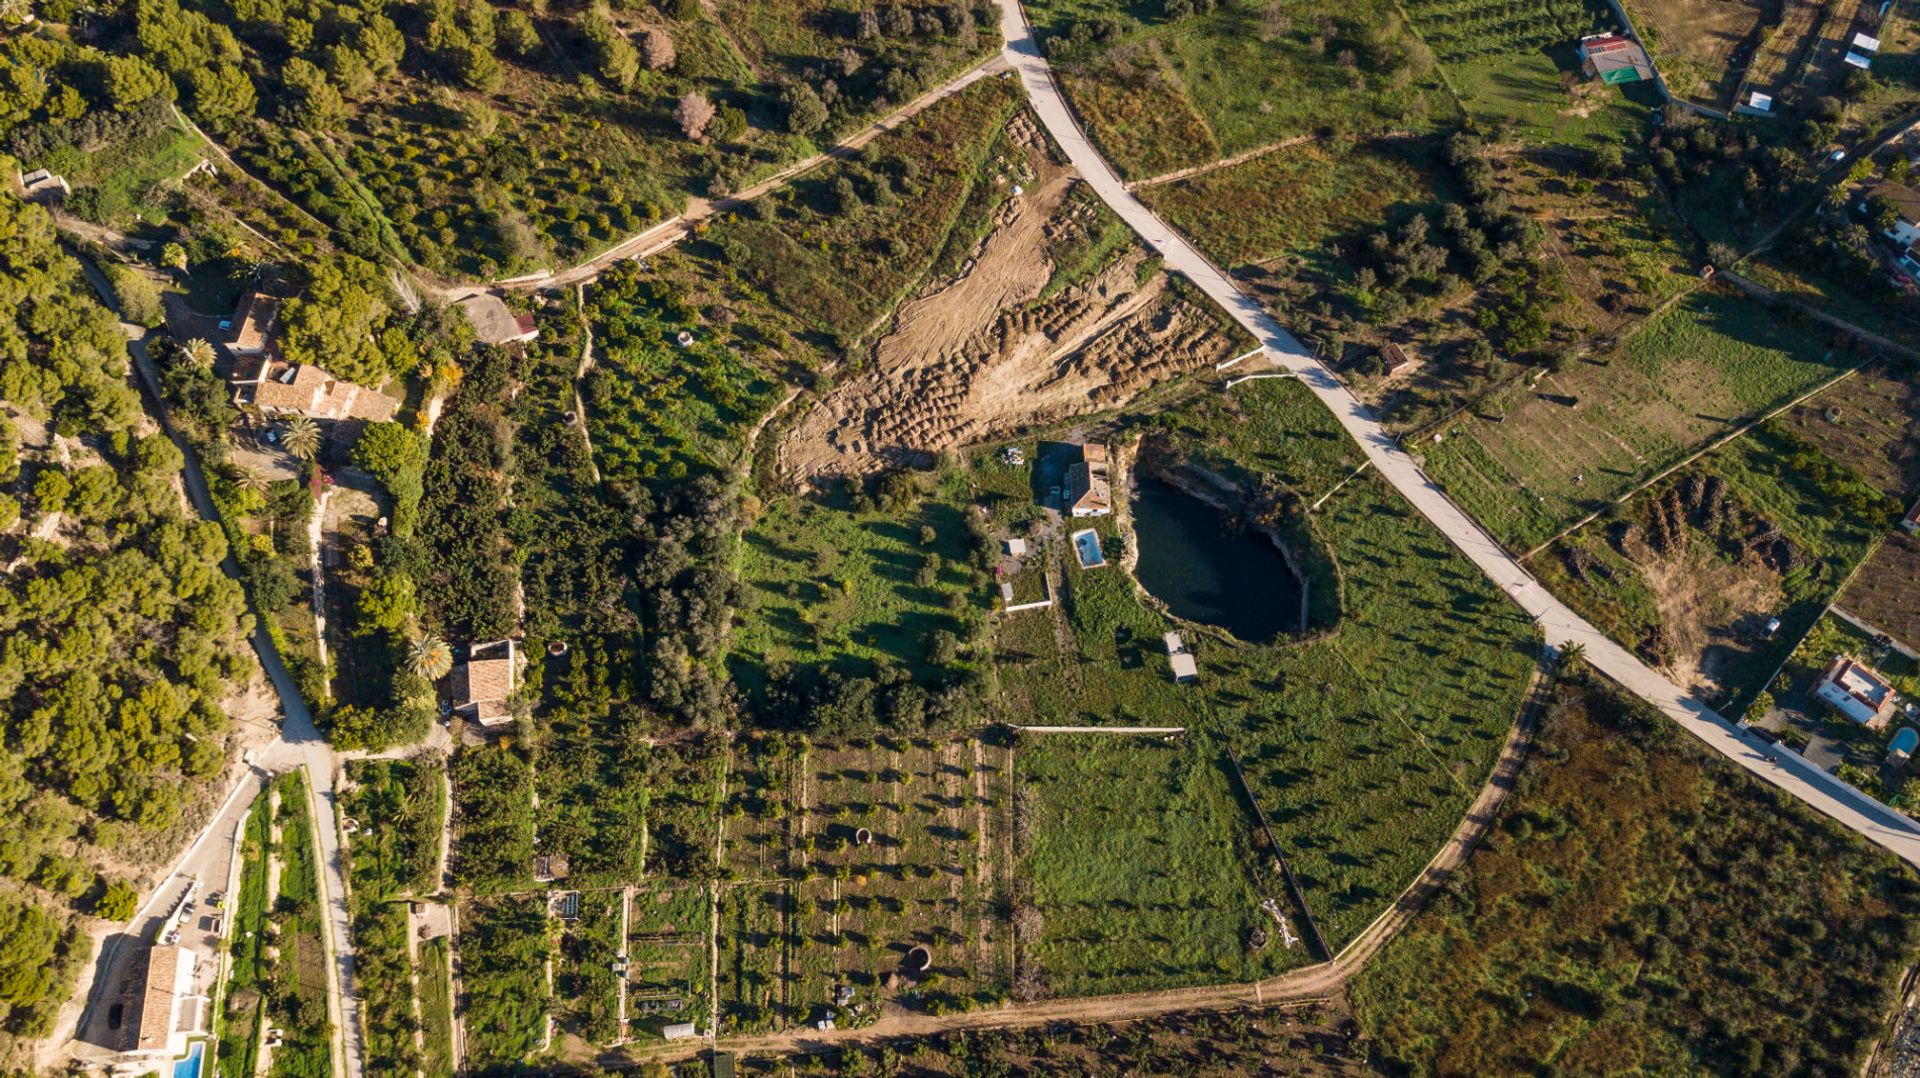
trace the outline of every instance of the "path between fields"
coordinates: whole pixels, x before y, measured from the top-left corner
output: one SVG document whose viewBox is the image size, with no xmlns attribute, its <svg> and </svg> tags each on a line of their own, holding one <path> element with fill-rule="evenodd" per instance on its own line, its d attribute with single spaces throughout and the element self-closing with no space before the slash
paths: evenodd
<svg viewBox="0 0 1920 1078">
<path fill-rule="evenodd" d="M 933 1015 L 891 1010 L 870 1027 L 824 1031 L 802 1028 L 771 1034 L 721 1038 L 714 1047 L 739 1054 L 809 1052 L 880 1038 L 920 1036 L 966 1029 L 1016 1027 L 1063 1021 L 1085 1023 L 1135 1019 L 1175 1012 L 1219 1010 L 1320 1001 L 1334 994 L 1388 941 L 1408 925 L 1471 854 L 1493 822 L 1499 806 L 1516 783 L 1535 729 L 1551 698 L 1553 649 L 1544 648 L 1524 701 L 1492 771 L 1454 832 L 1423 870 L 1392 905 L 1330 960 L 1253 983 L 1205 986 L 1011 1004 L 959 1014 Z M 688 1055 L 687 1049 L 648 1055 L 649 1060 Z"/>
<path fill-rule="evenodd" d="M 1920 826 L 1787 750 L 1751 742 L 1732 724 L 1624 649 L 1549 593 L 1531 574 L 1440 489 L 1380 424 L 1376 412 L 1361 401 L 1255 300 L 1244 293 L 1204 256 L 1135 197 L 1078 126 L 1016 0 L 999 0 L 1006 55 L 1017 71 L 1034 110 L 1093 191 L 1161 256 L 1168 268 L 1182 273 L 1255 336 L 1274 365 L 1293 372 L 1332 412 L 1386 480 L 1537 622 L 1547 640 L 1559 646 L 1578 643 L 1592 666 L 1650 704 L 1731 761 L 1912 864 L 1920 865 Z"/>
<path fill-rule="evenodd" d="M 1131 191 L 1180 181 L 1244 163 L 1277 151 L 1320 140 L 1320 135 L 1303 135 L 1292 137 L 1213 161 L 1172 171 L 1158 175 L 1129 182 L 1125 186 Z"/>
<path fill-rule="evenodd" d="M 1006 55 L 1000 52 L 826 150 L 806 158 L 733 195 L 714 200 L 691 199 L 685 212 L 644 230 L 591 259 L 554 274 L 538 274 L 494 281 L 493 287 L 528 290 L 568 287 L 590 281 L 619 261 L 649 256 L 671 247 L 693 234 L 697 226 L 710 217 L 735 210 L 832 160 L 849 157 L 877 137 L 896 128 L 919 113 L 981 79 L 1011 69 Z M 451 289 L 452 293 L 465 294 L 480 290 L 476 285 Z"/>
</svg>

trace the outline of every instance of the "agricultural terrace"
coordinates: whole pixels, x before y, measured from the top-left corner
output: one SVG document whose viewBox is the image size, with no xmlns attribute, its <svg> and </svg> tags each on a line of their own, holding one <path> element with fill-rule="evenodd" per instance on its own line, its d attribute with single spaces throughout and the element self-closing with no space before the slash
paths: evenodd
<svg viewBox="0 0 1920 1078">
<path fill-rule="evenodd" d="M 1006 129 L 1023 105 L 1017 86 L 1008 80 L 985 79 L 934 105 L 867 145 L 858 157 L 838 161 L 743 207 L 739 213 L 712 226 L 706 234 L 724 262 L 771 301 L 817 333 L 850 349 L 924 281 L 935 264 L 957 268 L 985 228 L 994 205 L 1009 195 L 1012 181 L 1004 168 L 1010 148 Z"/>
<path fill-rule="evenodd" d="M 1124 177 L 1141 179 L 1290 141 L 1332 134 L 1367 136 L 1393 130 L 1426 131 L 1454 120 L 1458 111 L 1426 48 L 1407 29 L 1394 4 L 1370 0 L 1354 4 L 1310 3 L 1283 7 L 1253 0 L 1200 4 L 1177 1 L 1160 7 L 1095 0 L 1047 0 L 1028 8 L 1074 106 L 1103 152 Z"/>
<path fill-rule="evenodd" d="M 274 781 L 275 800 L 273 849 L 278 868 L 277 897 L 262 934 L 269 942 L 263 953 L 271 970 L 266 1009 L 268 1022 L 282 1031 L 282 1043 L 271 1050 L 268 1078 L 327 1078 L 331 1073 L 332 1036 L 329 1020 L 327 958 L 319 895 L 318 856 L 304 771 L 293 771 Z"/>
<path fill-rule="evenodd" d="M 481 894 L 523 889 L 531 883 L 536 825 L 533 798 L 536 778 L 529 763 L 510 745 L 498 742 L 464 747 L 454 756 L 452 768 L 454 837 L 452 855 L 453 879 L 458 886 Z"/>
<path fill-rule="evenodd" d="M 1618 140 L 1645 127 L 1647 110 L 1660 104 L 1658 93 L 1650 84 L 1613 87 L 1584 80 L 1575 49 L 1580 36 L 1618 28 L 1604 0 L 1550 0 L 1546 3 L 1527 3 L 1514 0 L 1415 0 L 1405 8 L 1416 29 L 1431 48 L 1466 114 L 1487 127 L 1503 125 L 1533 141 L 1584 146 Z"/>
<path fill-rule="evenodd" d="M 1428 1073 L 1507 1074 L 1548 1065 L 1570 1075 L 1677 1067 L 1711 1075 L 1855 1073 L 1882 1028 L 1898 972 L 1913 961 L 1919 938 L 1909 911 L 1920 894 L 1911 870 L 1719 759 L 1638 702 L 1625 699 L 1597 680 L 1561 684 L 1517 785 L 1500 807 L 1497 827 L 1434 904 L 1366 965 L 1351 989 L 1357 1012 L 1391 1065 Z"/>
<path fill-rule="evenodd" d="M 420 1069 L 425 1078 L 452 1078 L 454 1071 L 453 1047 L 454 1025 L 450 939 L 442 935 L 419 944 L 419 959 L 416 971 L 421 1034 L 425 1046 Z"/>
<path fill-rule="evenodd" d="M 461 904 L 458 945 L 466 1067 L 478 1070 L 515 1067 L 546 1049 L 553 953 L 546 895 L 537 894 L 480 899 Z"/>
<path fill-rule="evenodd" d="M 631 895 L 628 939 L 628 1035 L 640 1040 L 649 1035 L 657 1037 L 665 1025 L 686 1022 L 711 1022 L 712 996 L 709 947 L 712 918 L 712 893 L 707 887 L 681 886 L 662 881 L 635 888 Z"/>
<path fill-rule="evenodd" d="M 1900 505 L 1775 421 L 1722 447 L 1529 559 L 1529 563 L 1550 590 L 1615 639 L 1663 669 L 1674 681 L 1738 712 L 1761 689 L 1899 512 Z M 1776 616 L 1781 628 L 1769 635 L 1765 625 Z"/>
<path fill-rule="evenodd" d="M 1175 624 L 1144 598 L 1116 562 L 1128 543 L 1111 524 L 1099 526 L 1110 566 L 1087 571 L 1061 560 L 1065 598 L 1055 610 L 1013 615 L 997 623 L 999 716 L 1014 723 L 1182 725 L 1211 732 L 1236 750 L 1295 868 L 1328 944 L 1338 949 L 1388 905 L 1444 840 L 1487 775 L 1519 707 L 1539 645 L 1530 625 L 1428 524 L 1373 475 L 1360 472 L 1302 521 L 1281 517 L 1326 558 L 1313 566 L 1319 589 L 1339 598 L 1333 631 L 1261 645 L 1237 644 L 1201 627 Z M 1360 461 L 1329 411 L 1290 379 L 1236 386 L 1226 403 L 1208 393 L 1155 418 L 1166 455 L 1254 490 L 1297 487 L 1303 501 L 1331 491 Z M 1197 684 L 1176 685 L 1169 679 L 1161 633 L 1179 627 L 1200 667 Z M 1122 499 L 1114 517 L 1124 520 L 1131 507 Z"/>
<path fill-rule="evenodd" d="M 578 917 L 558 922 L 559 937 L 554 956 L 554 1003 L 557 1051 L 571 1055 L 584 1046 L 605 1046 L 617 1043 L 622 1036 L 619 1020 L 620 975 L 615 969 L 617 958 L 626 952 L 626 943 L 622 937 L 626 891 L 617 889 L 578 892 Z"/>
<path fill-rule="evenodd" d="M 779 378 L 771 369 L 780 358 L 752 320 L 734 324 L 730 314 L 716 325 L 693 306 L 688 288 L 671 279 L 645 279 L 637 266 L 629 261 L 604 274 L 587 295 L 597 361 L 582 385 L 595 461 L 604 477 L 615 480 L 669 481 L 739 467 L 745 430 L 779 398 Z"/>
<path fill-rule="evenodd" d="M 327 3 L 309 14 L 319 33 L 291 37 L 279 14 L 234 24 L 238 50 L 220 44 L 208 17 L 169 3 L 140 10 L 135 48 L 191 94 L 189 112 L 230 144 L 244 165 L 338 229 L 342 244 L 367 258 L 383 251 L 407 257 L 436 272 L 485 278 L 507 276 L 574 261 L 681 209 L 690 195 L 725 196 L 917 95 L 975 61 L 994 15 L 958 4 L 865 14 L 854 4 L 812 2 L 529 13 L 455 0 L 377 18 L 354 19 Z M 249 87 L 235 60 L 270 75 Z"/>
<path fill-rule="evenodd" d="M 733 662 L 750 685 L 774 665 L 814 667 L 824 664 L 847 674 L 866 672 L 876 663 L 898 664 L 925 679 L 961 663 L 959 643 L 974 636 L 986 607 L 989 587 L 983 567 L 987 539 L 971 524 L 967 507 L 976 495 L 970 468 L 946 468 L 930 485 L 909 474 L 896 474 L 871 495 L 856 480 L 838 483 L 819 493 L 780 496 L 765 507 L 741 542 L 738 571 L 753 615 L 736 629 Z"/>
<path fill-rule="evenodd" d="M 1266 897 L 1278 900 L 1294 934 L 1305 937 L 1304 922 L 1267 857 L 1255 855 L 1256 818 L 1236 788 L 1222 747 L 1206 739 L 1165 743 L 1123 736 L 1038 735 L 1022 738 L 1015 751 L 1014 829 L 1017 854 L 1013 914 L 1019 942 L 1017 988 L 1024 994 L 1090 995 L 1186 985 L 1254 981 L 1316 960 L 1303 944 L 1283 946 L 1279 927 L 1259 905 Z"/>
<path fill-rule="evenodd" d="M 217 1078 L 253 1078 L 266 1028 L 270 966 L 266 954 L 265 926 L 269 904 L 269 860 L 273 837 L 271 818 L 272 794 L 264 793 L 256 798 L 245 820 L 238 855 L 241 861 L 238 890 L 227 899 L 233 918 L 230 959 L 220 993 L 213 1075 Z"/>
<path fill-rule="evenodd" d="M 442 758 L 431 756 L 412 760 L 356 760 L 346 762 L 347 780 L 340 797 L 342 816 L 359 824 L 344 843 L 357 979 L 361 994 L 361 1017 L 368 1068 L 385 1074 L 418 1070 L 422 1059 L 415 1032 L 418 1025 L 410 934 L 413 924 L 406 898 L 438 892 L 440 843 L 447 805 Z"/>
<path fill-rule="evenodd" d="M 814 745 L 803 760 L 804 787 L 792 951 L 787 1004 L 792 1020 L 807 1020 L 814 1009 L 831 1006 L 834 984 L 854 986 L 859 1002 L 889 997 L 935 1013 L 1004 999 L 1010 974 L 1007 931 L 996 904 L 1008 881 L 1000 877 L 1003 834 L 996 806 L 1004 805 L 1007 760 L 1003 751 L 976 739 L 883 738 Z M 925 972 L 914 969 L 909 950 L 926 947 L 932 964 Z"/>
<path fill-rule="evenodd" d="M 1511 549 L 1526 552 L 1716 436 L 1729 432 L 1860 363 L 1845 341 L 1820 328 L 1741 298 L 1701 289 L 1647 321 L 1611 355 L 1569 361 L 1480 401 L 1472 413 L 1444 426 L 1419 444 L 1427 470 L 1478 520 Z"/>
</svg>

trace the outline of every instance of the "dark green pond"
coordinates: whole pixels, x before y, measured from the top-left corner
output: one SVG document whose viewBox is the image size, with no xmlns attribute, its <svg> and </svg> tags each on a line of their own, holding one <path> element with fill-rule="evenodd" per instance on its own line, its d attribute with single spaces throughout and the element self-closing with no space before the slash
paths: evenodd
<svg viewBox="0 0 1920 1078">
<path fill-rule="evenodd" d="M 1162 481 L 1141 476 L 1131 506 L 1138 550 L 1137 576 L 1141 584 L 1180 618 L 1221 626 L 1240 639 L 1257 642 L 1299 629 L 1301 587 L 1281 553 L 1265 536 L 1251 530 L 1234 537 L 1225 533 L 1220 511 Z"/>
</svg>

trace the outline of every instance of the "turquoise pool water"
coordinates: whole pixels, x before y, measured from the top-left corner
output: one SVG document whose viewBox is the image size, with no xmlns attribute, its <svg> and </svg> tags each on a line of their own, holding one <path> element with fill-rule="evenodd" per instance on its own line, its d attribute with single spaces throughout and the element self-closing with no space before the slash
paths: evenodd
<svg viewBox="0 0 1920 1078">
<path fill-rule="evenodd" d="M 1896 735 L 1891 744 L 1891 750 L 1911 755 L 1920 745 L 1920 733 L 1911 727 L 1902 730 Z"/>
<path fill-rule="evenodd" d="M 194 1041 L 188 1055 L 175 1063 L 173 1070 L 173 1078 L 199 1078 L 204 1055 L 205 1041 Z"/>
<path fill-rule="evenodd" d="M 1098 567 L 1105 564 L 1097 533 L 1090 529 L 1074 533 L 1072 537 L 1080 564 L 1084 568 Z"/>
</svg>

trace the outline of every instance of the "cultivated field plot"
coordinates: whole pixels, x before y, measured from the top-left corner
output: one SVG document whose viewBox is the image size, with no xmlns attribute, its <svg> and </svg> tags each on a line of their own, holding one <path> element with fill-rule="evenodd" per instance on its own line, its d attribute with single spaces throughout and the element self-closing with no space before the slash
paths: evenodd
<svg viewBox="0 0 1920 1078">
<path fill-rule="evenodd" d="M 987 584 L 970 562 L 973 546 L 963 508 L 968 498 L 965 474 L 953 474 L 940 482 L 938 493 L 910 506 L 857 508 L 845 483 L 817 495 L 797 495 L 771 504 L 743 540 L 740 574 L 747 587 L 755 616 L 736 632 L 735 660 L 762 669 L 771 662 L 830 663 L 848 672 L 882 658 L 929 674 L 928 636 L 937 630 L 961 631 L 965 616 L 986 610 Z"/>
<path fill-rule="evenodd" d="M 1057 0 L 1030 8 L 1062 76 L 1066 90 L 1104 152 L 1123 175 L 1136 180 L 1315 133 L 1375 134 L 1391 130 L 1427 130 L 1457 113 L 1425 47 L 1407 29 L 1392 4 L 1369 0 L 1341 5 L 1318 0 L 1281 9 L 1251 0 L 1230 0 L 1208 13 L 1170 20 L 1157 12 L 1140 21 L 1122 20 L 1120 33 L 1086 46 L 1065 35 L 1075 22 L 1115 12 L 1125 4 Z"/>
<path fill-rule="evenodd" d="M 1838 14 L 1833 9 L 1846 7 L 1845 0 L 1833 3 L 1810 0 L 1784 0 L 1779 5 L 1781 16 L 1779 23 L 1765 30 L 1763 40 L 1744 76 L 1750 88 L 1777 98 L 1781 92 L 1798 83 L 1803 73 L 1811 75 L 1807 68 L 1820 43 L 1822 26 L 1831 21 L 1846 23 L 1844 10 Z"/>
<path fill-rule="evenodd" d="M 1310 141 L 1180 181 L 1139 189 L 1140 197 L 1224 268 L 1268 261 L 1283 256 L 1316 257 L 1328 241 L 1403 219 L 1434 204 L 1434 179 L 1423 158 L 1431 149 L 1430 142 L 1409 140 L 1342 140 Z"/>
<path fill-rule="evenodd" d="M 621 936 L 624 894 L 620 888 L 578 892 L 578 917 L 559 920 L 554 963 L 554 1002 L 557 1050 L 569 1055 L 618 1042 L 622 1031 L 618 1022 L 619 976 L 615 966 L 625 946 Z"/>
<path fill-rule="evenodd" d="M 796 889 L 803 914 L 794 938 L 795 973 L 787 1000 L 792 1020 L 805 1020 L 812 1009 L 831 1006 L 834 984 L 854 986 L 858 1002 L 891 997 L 934 1012 L 1004 997 L 1009 977 L 1006 928 L 995 906 L 1005 882 L 1000 876 L 1001 811 L 1006 797 L 1003 753 L 978 739 L 888 738 L 815 748 L 806 756 L 806 808 L 802 882 Z M 926 948 L 932 964 L 924 973 L 909 958 L 913 947 Z"/>
<path fill-rule="evenodd" d="M 659 741 L 645 750 L 643 772 L 646 791 L 646 875 L 679 879 L 707 879 L 718 873 L 719 812 L 728 751 L 721 739 L 695 735 L 679 742 Z"/>
<path fill-rule="evenodd" d="M 1563 688 L 1490 838 L 1435 903 L 1368 963 L 1351 988 L 1354 1004 L 1391 1065 L 1413 1072 L 1470 1075 L 1524 1073 L 1547 1059 L 1565 1074 L 1613 1074 L 1656 1070 L 1711 1074 L 1856 1073 L 1885 1019 L 1877 1003 L 1914 953 L 1901 913 L 1920 893 L 1912 870 L 1717 757 L 1662 718 L 1595 685 Z M 1790 960 L 1792 976 L 1756 975 Z M 1827 1032 L 1809 1039 L 1808 1022 Z M 1845 941 L 1843 953 L 1820 940 Z"/>
<path fill-rule="evenodd" d="M 789 950 L 788 934 L 793 905 L 793 887 L 787 883 L 771 882 L 728 886 L 719 893 L 719 957 L 717 989 L 723 1029 L 740 1032 L 760 1032 L 780 1028 L 787 1013 L 786 1004 L 791 985 L 787 974 Z"/>
<path fill-rule="evenodd" d="M 1920 538 L 1901 531 L 1890 532 L 1867 559 L 1857 576 L 1839 596 L 1837 602 L 1840 607 L 1910 647 L 1920 648 L 1920 589 L 1915 588 L 1913 582 L 1920 579 Z"/>
<path fill-rule="evenodd" d="M 675 281 L 643 279 L 630 262 L 602 277 L 588 294 L 588 315 L 593 325 L 597 362 L 583 384 L 596 463 L 609 479 L 671 480 L 739 465 L 744 431 L 779 398 L 779 380 L 769 367 L 779 359 L 748 326 L 712 325 L 691 306 L 686 288 Z"/>
<path fill-rule="evenodd" d="M 1418 445 L 1429 472 L 1477 519 L 1512 549 L 1527 551 L 1683 454 L 1855 365 L 1859 360 L 1814 327 L 1784 320 L 1751 301 L 1702 290 L 1650 320 L 1610 358 L 1572 362 L 1564 371 L 1511 387 Z"/>
<path fill-rule="evenodd" d="M 550 1000 L 547 966 L 552 956 L 547 896 L 541 894 L 489 898 L 463 903 L 459 915 L 458 957 L 466 1066 L 478 1068 L 510 1067 L 538 1053 L 545 1042 Z"/>
<path fill-rule="evenodd" d="M 1508 124 L 1531 139 L 1566 144 L 1614 141 L 1644 125 L 1645 107 L 1659 104 L 1658 93 L 1649 87 L 1610 87 L 1588 83 L 1580 72 L 1575 46 L 1581 36 L 1611 28 L 1615 20 L 1601 0 L 1552 0 L 1546 3 L 1518 3 L 1513 0 L 1416 0 L 1405 7 L 1416 28 L 1438 57 L 1465 111 L 1483 124 Z"/>
<path fill-rule="evenodd" d="M 1868 549 L 1892 507 L 1868 486 L 1805 442 L 1770 428 L 1737 440 L 1634 499 L 1606 521 L 1596 521 L 1529 560 L 1548 588 L 1613 637 L 1707 700 L 1739 710 L 1760 691 Z M 1770 635 L 1765 624 L 1776 616 L 1782 625 Z"/>
<path fill-rule="evenodd" d="M 1185 985 L 1252 981 L 1313 960 L 1303 947 L 1283 948 L 1277 926 L 1259 906 L 1263 897 L 1289 901 L 1277 876 L 1265 870 L 1253 855 L 1254 816 L 1233 788 L 1222 748 L 1207 742 L 1166 744 L 1126 735 L 1031 735 L 1015 748 L 1016 875 L 1014 920 L 1021 928 L 1018 986 L 1023 994 L 1086 995 Z M 1297 933 L 1301 924 L 1288 903 L 1283 907 Z"/>
<path fill-rule="evenodd" d="M 1640 32 L 1655 63 L 1673 94 L 1711 107 L 1728 108 L 1746 70 L 1759 48 L 1774 14 L 1780 9 L 1774 3 L 1748 0 L 1625 0 L 1624 6 Z"/>
<path fill-rule="evenodd" d="M 711 1019 L 712 997 L 710 945 L 713 913 L 711 891 L 705 887 L 663 881 L 635 887 L 630 900 L 628 939 L 628 1035 L 636 1038 L 657 1037 L 664 1026 L 685 1022 L 708 1023 Z"/>
<path fill-rule="evenodd" d="M 1848 466 L 1882 493 L 1903 499 L 1920 484 L 1920 390 L 1915 384 L 1912 371 L 1901 364 L 1868 365 L 1823 393 L 1787 411 L 1777 421 L 1783 428 L 1818 446 L 1829 457 Z"/>
</svg>

